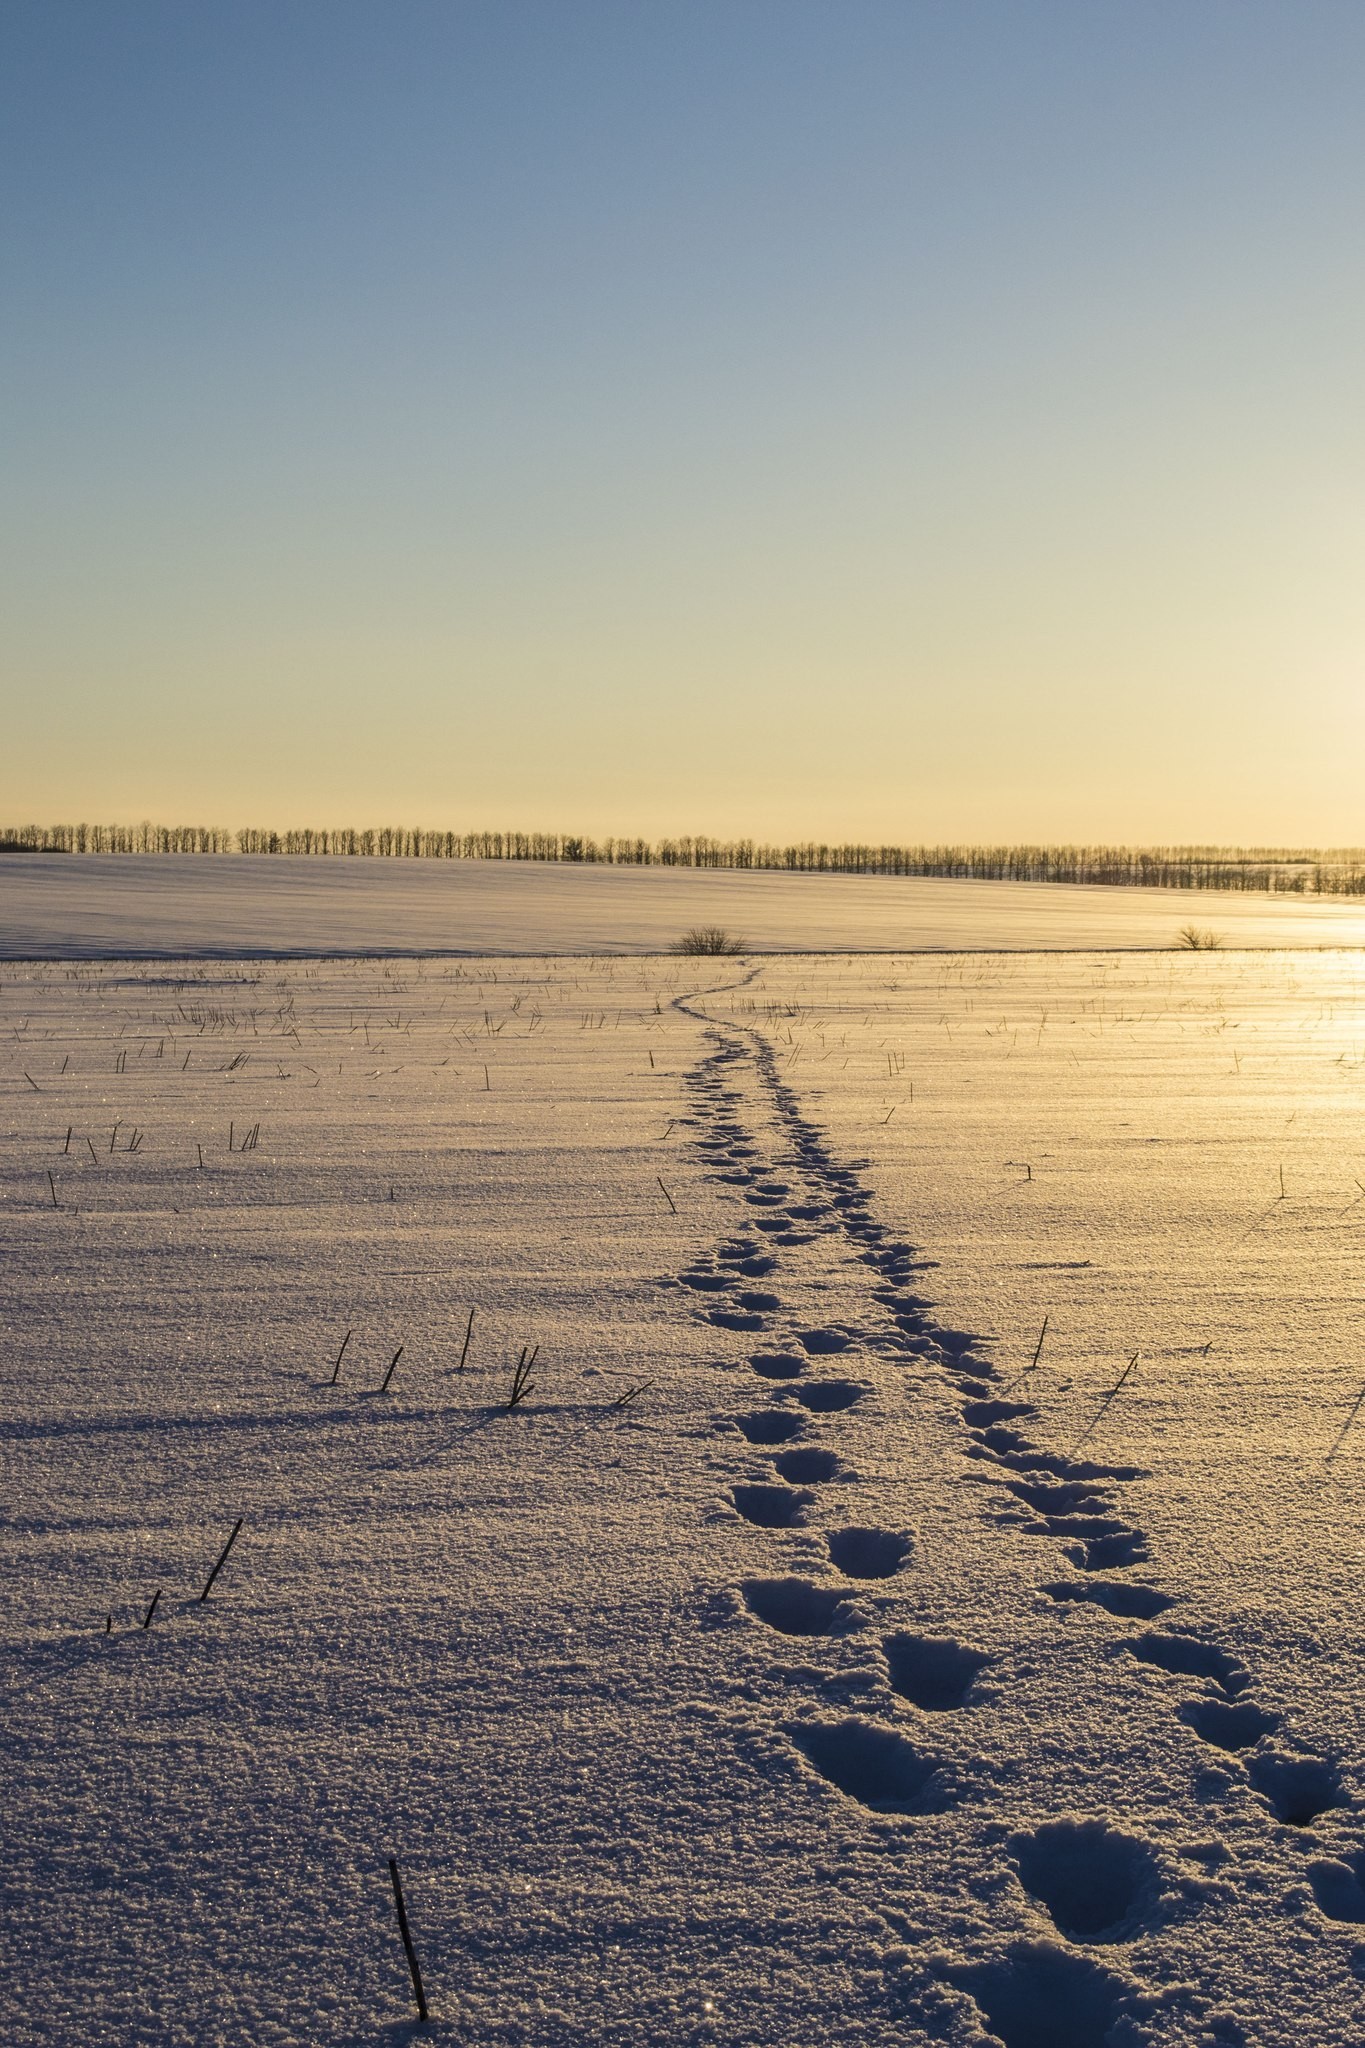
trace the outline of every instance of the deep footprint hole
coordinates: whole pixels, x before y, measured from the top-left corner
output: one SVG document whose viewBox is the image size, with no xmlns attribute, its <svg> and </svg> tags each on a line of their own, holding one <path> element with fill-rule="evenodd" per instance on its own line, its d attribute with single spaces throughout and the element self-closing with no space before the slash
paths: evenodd
<svg viewBox="0 0 1365 2048">
<path fill-rule="evenodd" d="M 1274 1716 L 1251 1702 L 1233 1703 L 1214 1699 L 1189 1702 L 1181 1710 L 1181 1716 L 1205 1742 L 1229 1751 L 1238 1751 L 1252 1747 L 1262 1736 L 1271 1732 L 1277 1724 Z"/>
<path fill-rule="evenodd" d="M 913 1546 L 910 1537 L 877 1528 L 858 1526 L 848 1526 L 828 1532 L 826 1539 L 831 1560 L 837 1568 L 847 1576 L 865 1579 L 886 1579 L 894 1575 L 910 1556 Z"/>
<path fill-rule="evenodd" d="M 829 1634 L 847 1597 L 840 1589 L 821 1586 L 793 1576 L 781 1579 L 754 1579 L 743 1582 L 742 1591 L 746 1606 L 757 1619 L 781 1633 L 799 1636 L 819 1636 Z"/>
<path fill-rule="evenodd" d="M 834 1478 L 840 1470 L 840 1461 L 835 1453 L 822 1447 L 802 1446 L 780 1454 L 774 1460 L 775 1467 L 784 1479 L 799 1485 L 818 1483 Z"/>
<path fill-rule="evenodd" d="M 935 1782 L 939 1760 L 925 1755 L 896 1731 L 852 1716 L 839 1723 L 809 1723 L 792 1726 L 787 1732 L 818 1773 L 849 1797 L 878 1812 L 913 1812 L 944 1804 L 944 1786 Z"/>
<path fill-rule="evenodd" d="M 1125 1995 L 1125 1986 L 1089 1958 L 1074 1957 L 1053 1944 L 1019 1944 L 1001 1961 L 966 1966 L 949 1971 L 950 1981 L 971 1996 L 985 2018 L 990 2030 L 1006 2048 L 1108 2048 L 1110 2031 L 1118 2017 Z"/>
<path fill-rule="evenodd" d="M 1318 1907 L 1328 1918 L 1347 1924 L 1365 1924 L 1365 1851 L 1359 1850 L 1345 1860 L 1320 1859 L 1309 1866 L 1308 1875 Z"/>
<path fill-rule="evenodd" d="M 1095 1820 L 1052 1822 L 1014 1841 L 1017 1869 L 1024 1888 L 1044 1905 L 1061 1933 L 1073 1941 L 1102 1942 L 1132 1938 L 1139 1909 L 1154 1902 L 1157 1888 L 1156 1863 L 1149 1845 Z"/>
<path fill-rule="evenodd" d="M 795 1391 L 795 1397 L 810 1413 L 831 1413 L 846 1410 L 862 1398 L 866 1389 L 852 1382 L 831 1380 L 808 1382 Z"/>
<path fill-rule="evenodd" d="M 1348 1803 L 1335 1765 L 1323 1759 L 1268 1753 L 1253 1758 L 1248 1765 L 1248 1775 L 1255 1790 L 1265 1799 L 1276 1819 L 1286 1826 L 1305 1827 L 1324 1812 Z"/>
<path fill-rule="evenodd" d="M 752 1484 L 734 1487 L 731 1498 L 738 1512 L 756 1526 L 767 1528 L 786 1528 L 798 1526 L 814 1497 L 809 1493 L 783 1485 Z"/>
<path fill-rule="evenodd" d="M 758 1354 L 751 1357 L 749 1362 L 754 1372 L 766 1378 L 784 1380 L 798 1377 L 806 1368 L 806 1360 L 791 1354 Z"/>
<path fill-rule="evenodd" d="M 750 1443 L 767 1445 L 785 1442 L 800 1434 L 805 1426 L 804 1418 L 788 1409 L 778 1407 L 734 1418 L 736 1426 Z"/>
<path fill-rule="evenodd" d="M 1124 1646 L 1137 1658 L 1173 1674 L 1207 1678 L 1218 1682 L 1227 1693 L 1237 1693 L 1249 1683 L 1249 1674 L 1230 1655 L 1214 1645 L 1184 1635 L 1152 1633 L 1138 1638 Z"/>
<path fill-rule="evenodd" d="M 883 1643 L 892 1689 L 924 1711 L 939 1712 L 962 1708 L 979 1673 L 991 1660 L 987 1654 L 950 1638 L 930 1637 L 904 1632 L 887 1637 Z"/>
</svg>

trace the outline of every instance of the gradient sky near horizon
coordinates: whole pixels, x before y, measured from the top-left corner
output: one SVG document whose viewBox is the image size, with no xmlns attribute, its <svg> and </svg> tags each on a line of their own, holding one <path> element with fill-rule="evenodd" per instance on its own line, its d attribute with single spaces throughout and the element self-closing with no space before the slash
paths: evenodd
<svg viewBox="0 0 1365 2048">
<path fill-rule="evenodd" d="M 950 839 L 1365 843 L 1365 275 L 1365 13 L 1356 0 L 1147 0 L 367 0 L 9 0 L 0 23 L 4 604 L 2 818 L 411 825 L 911 841 Z"/>
</svg>

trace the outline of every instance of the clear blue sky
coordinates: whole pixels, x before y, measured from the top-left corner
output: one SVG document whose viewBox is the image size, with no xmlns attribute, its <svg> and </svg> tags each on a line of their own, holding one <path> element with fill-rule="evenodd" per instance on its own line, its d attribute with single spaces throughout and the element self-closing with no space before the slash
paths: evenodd
<svg viewBox="0 0 1365 2048">
<path fill-rule="evenodd" d="M 9 1 L 0 18 L 4 635 L 0 817 L 467 824 L 846 837 L 1365 842 L 1365 277 L 1365 7 L 1252 0 L 980 0 L 721 0 L 441 0 Z"/>
</svg>

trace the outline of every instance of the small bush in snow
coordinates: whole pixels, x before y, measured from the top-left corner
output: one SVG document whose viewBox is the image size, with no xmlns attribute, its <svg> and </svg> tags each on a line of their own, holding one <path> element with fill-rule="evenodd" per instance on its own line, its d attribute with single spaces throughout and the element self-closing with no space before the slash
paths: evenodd
<svg viewBox="0 0 1365 2048">
<path fill-rule="evenodd" d="M 745 951 L 744 940 L 719 926 L 692 927 L 676 941 L 671 950 L 680 955 L 738 955 Z"/>
</svg>

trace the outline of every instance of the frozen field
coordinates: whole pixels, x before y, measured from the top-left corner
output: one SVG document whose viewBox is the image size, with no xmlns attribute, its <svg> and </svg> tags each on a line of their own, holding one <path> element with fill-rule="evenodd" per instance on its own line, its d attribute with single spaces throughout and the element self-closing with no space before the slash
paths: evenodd
<svg viewBox="0 0 1365 2048">
<path fill-rule="evenodd" d="M 1075 954 L 685 961 L 656 958 L 16 965 L 0 969 L 4 1771 L 7 1952 L 0 2035 L 17 2048 L 355 2048 L 425 2037 L 470 2043 L 1008 2048 L 1333 2048 L 1365 2039 L 1365 1779 L 1361 1771 L 1365 1017 L 1360 954 Z M 387 1881 L 397 1854 L 434 2021 L 418 2032 Z M 1227 925 L 1229 899 L 1192 898 L 1169 920 Z M 525 1403 L 504 1409 L 522 1347 L 539 1346 Z M 243 1530 L 206 1603 L 197 1593 L 238 1516 Z"/>
<path fill-rule="evenodd" d="M 721 924 L 763 952 L 1171 948 L 1184 924 L 1214 927 L 1235 947 L 1365 947 L 1365 902 L 1231 893 L 893 877 L 405 859 L 211 856 L 0 856 L 0 958 L 210 958 L 663 953 L 690 924 Z"/>
</svg>

